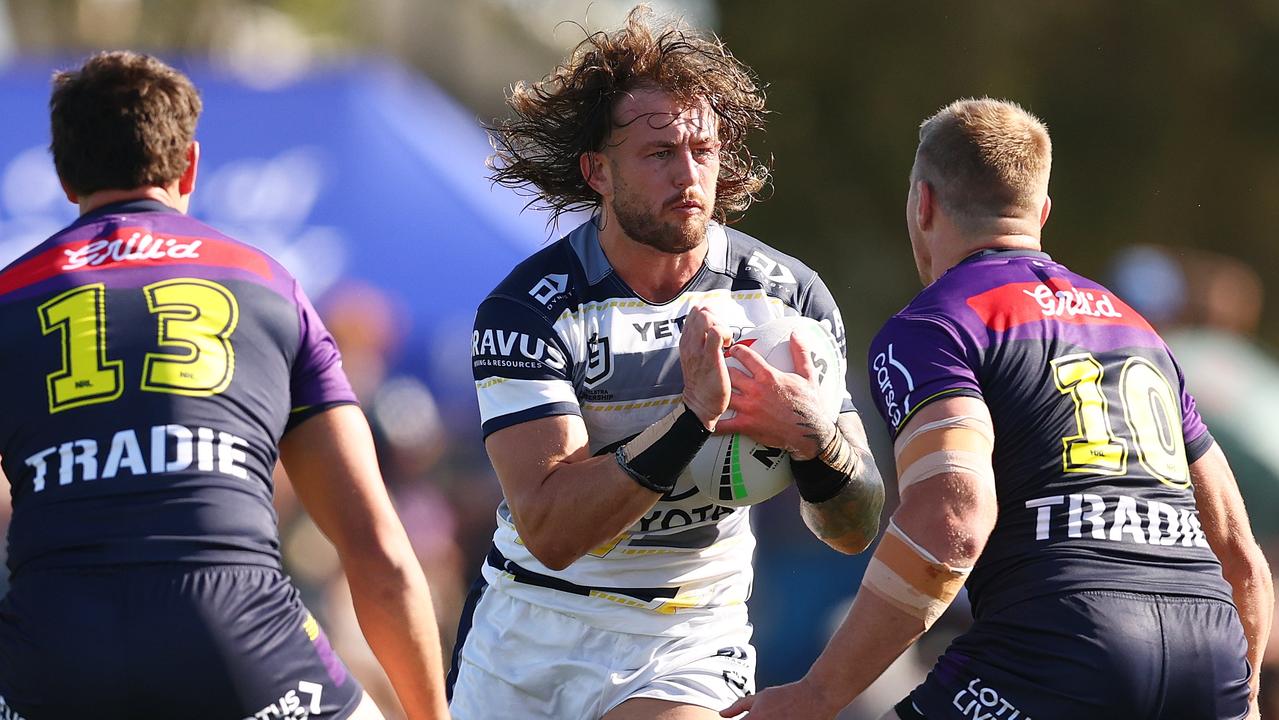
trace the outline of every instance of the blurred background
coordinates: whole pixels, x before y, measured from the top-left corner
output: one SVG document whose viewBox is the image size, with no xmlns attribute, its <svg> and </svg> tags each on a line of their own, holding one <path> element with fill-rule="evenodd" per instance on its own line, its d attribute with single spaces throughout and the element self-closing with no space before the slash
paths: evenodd
<svg viewBox="0 0 1279 720">
<path fill-rule="evenodd" d="M 484 178 L 488 147 L 480 125 L 504 114 L 504 94 L 514 81 L 539 79 L 591 30 L 616 26 L 632 3 L 613 0 L 0 0 L 0 266 L 75 217 L 60 193 L 46 148 L 49 76 L 95 49 L 130 48 L 153 52 L 191 74 L 204 98 L 202 169 L 192 214 L 271 252 L 299 276 L 341 344 L 348 371 L 374 426 L 386 478 L 431 583 L 448 652 L 464 594 L 487 549 L 500 490 L 484 455 L 468 360 L 471 320 L 478 301 L 518 260 L 575 226 L 577 218 L 554 225 Z M 1108 283 L 1167 334 L 1212 429 L 1238 472 L 1255 528 L 1271 558 L 1279 558 L 1279 326 L 1274 322 L 1279 265 L 1271 265 L 1279 205 L 1279 3 L 1263 0 L 1216 3 L 1087 0 L 932 2 L 685 0 L 651 4 L 716 32 L 768 83 L 772 115 L 767 132 L 752 140 L 755 153 L 774 159 L 775 186 L 738 226 L 818 268 L 841 304 L 848 332 L 850 387 L 860 407 L 868 408 L 864 350 L 877 327 L 919 289 L 903 226 L 904 197 L 919 121 L 956 97 L 988 95 L 1014 99 L 1045 119 L 1054 138 L 1053 213 L 1045 233 L 1045 249 L 1074 269 Z M 757 580 L 751 604 L 762 685 L 794 680 L 807 669 L 856 590 L 867 557 L 839 557 L 804 531 L 792 493 L 757 508 Z M 277 496 L 288 568 L 345 658 L 390 714 L 395 702 L 357 630 L 337 559 L 280 478 Z M 968 616 L 962 601 L 916 650 L 904 657 L 845 717 L 875 717 L 912 687 Z M 872 412 L 866 417 L 885 478 L 895 477 L 882 426 Z"/>
</svg>

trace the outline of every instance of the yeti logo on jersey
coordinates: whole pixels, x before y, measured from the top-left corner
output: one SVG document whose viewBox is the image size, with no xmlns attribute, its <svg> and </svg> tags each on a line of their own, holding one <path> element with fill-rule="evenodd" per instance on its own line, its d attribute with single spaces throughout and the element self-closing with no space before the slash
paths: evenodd
<svg viewBox="0 0 1279 720">
<path fill-rule="evenodd" d="M 587 360 L 584 378 L 586 387 L 592 388 L 612 375 L 613 371 L 612 355 L 609 337 L 600 338 L 599 333 L 593 333 L 587 343 Z"/>
<path fill-rule="evenodd" d="M 893 357 L 894 344 L 890 343 L 886 351 L 877 355 L 872 362 L 872 369 L 874 373 L 875 383 L 882 396 L 887 415 L 894 428 L 898 428 L 910 410 L 909 395 L 915 388 L 912 376 L 903 363 Z M 902 393 L 893 380 L 893 370 L 900 374 L 905 387 Z"/>
<path fill-rule="evenodd" d="M 544 305 L 549 305 L 554 298 L 566 292 L 568 284 L 568 276 L 564 274 L 548 274 L 538 281 L 529 291 L 529 295 Z"/>
<path fill-rule="evenodd" d="M 796 284 L 796 278 L 789 269 L 764 255 L 758 251 L 754 251 L 747 262 L 747 267 L 754 270 L 765 279 L 777 284 Z"/>
</svg>

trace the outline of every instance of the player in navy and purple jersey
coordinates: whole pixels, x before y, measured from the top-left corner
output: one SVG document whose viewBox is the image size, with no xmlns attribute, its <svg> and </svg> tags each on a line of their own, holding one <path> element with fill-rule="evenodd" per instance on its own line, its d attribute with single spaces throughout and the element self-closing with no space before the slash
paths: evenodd
<svg viewBox="0 0 1279 720">
<path fill-rule="evenodd" d="M 12 488 L 13 516 L 8 538 L 11 590 L 0 605 L 0 707 L 10 718 L 149 718 L 381 717 L 346 669 L 282 572 L 271 476 L 281 456 L 302 501 L 342 555 L 362 624 L 412 716 L 444 717 L 438 641 L 424 578 L 381 483 L 366 423 L 341 367 L 339 351 L 294 278 L 267 255 L 185 215 L 200 155 L 193 133 L 201 102 L 186 77 L 150 57 L 125 52 L 96 54 L 78 70 L 58 74 L 51 103 L 54 161 L 69 199 L 80 205 L 81 218 L 0 271 L 0 380 L 6 407 L 0 418 L 0 455 Z"/>
<path fill-rule="evenodd" d="M 1040 250 L 1040 232 L 1050 210 L 1047 189 L 1052 147 L 1043 124 L 1015 104 L 987 99 L 956 102 L 923 123 L 907 206 L 908 228 L 925 290 L 885 324 L 868 351 L 875 403 L 894 435 L 901 502 L 872 560 L 848 619 L 803 681 L 760 694 L 750 717 L 828 717 L 862 690 L 939 616 L 966 582 L 976 623 L 947 649 L 927 679 L 884 718 L 989 718 L 1003 720 L 1256 717 L 1256 674 L 1269 630 L 1273 599 L 1269 570 L 1253 538 L 1232 472 L 1203 423 L 1168 347 L 1144 319 L 1106 288 L 1063 267 Z"/>
</svg>

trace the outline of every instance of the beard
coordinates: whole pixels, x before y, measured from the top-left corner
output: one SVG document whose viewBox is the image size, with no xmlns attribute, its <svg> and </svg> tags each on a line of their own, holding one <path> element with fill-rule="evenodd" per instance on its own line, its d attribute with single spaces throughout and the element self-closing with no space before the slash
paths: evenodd
<svg viewBox="0 0 1279 720">
<path fill-rule="evenodd" d="M 619 225 L 629 238 L 664 253 L 673 254 L 682 254 L 695 249 L 705 241 L 710 212 L 705 209 L 696 216 L 677 222 L 665 222 L 659 219 L 657 213 L 643 207 L 637 202 L 622 198 L 620 193 L 611 207 Z"/>
</svg>

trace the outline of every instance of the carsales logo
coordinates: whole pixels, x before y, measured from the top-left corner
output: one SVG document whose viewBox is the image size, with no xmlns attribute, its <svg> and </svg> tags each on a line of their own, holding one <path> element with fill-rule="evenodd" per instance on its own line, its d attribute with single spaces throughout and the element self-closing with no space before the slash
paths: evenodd
<svg viewBox="0 0 1279 720">
<path fill-rule="evenodd" d="M 904 364 L 894 357 L 894 345 L 890 342 L 886 351 L 878 354 L 872 362 L 875 384 L 881 394 L 887 415 L 894 428 L 898 427 L 910 410 L 909 395 L 914 389 L 913 377 Z M 904 389 L 894 382 L 894 371 L 899 375 Z"/>
</svg>

